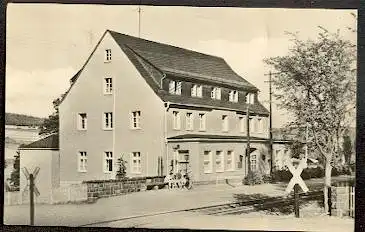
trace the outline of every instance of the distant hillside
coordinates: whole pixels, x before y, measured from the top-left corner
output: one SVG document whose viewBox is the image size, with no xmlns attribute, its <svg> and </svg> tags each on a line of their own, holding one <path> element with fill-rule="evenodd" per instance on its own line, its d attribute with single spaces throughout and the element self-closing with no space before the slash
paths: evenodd
<svg viewBox="0 0 365 232">
<path fill-rule="evenodd" d="M 5 125 L 27 126 L 37 126 L 41 125 L 44 120 L 43 118 L 36 117 L 27 115 L 11 113 L 6 113 L 5 118 Z"/>
</svg>

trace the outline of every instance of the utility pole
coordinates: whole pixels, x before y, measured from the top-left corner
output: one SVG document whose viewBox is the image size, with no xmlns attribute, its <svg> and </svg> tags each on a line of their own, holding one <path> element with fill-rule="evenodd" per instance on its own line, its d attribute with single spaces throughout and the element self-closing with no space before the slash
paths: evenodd
<svg viewBox="0 0 365 232">
<path fill-rule="evenodd" d="M 266 76 L 268 75 L 269 77 L 269 81 L 264 81 L 269 83 L 269 121 L 269 145 L 270 163 L 270 175 L 272 175 L 273 171 L 273 142 L 272 125 L 272 77 L 273 73 L 271 71 L 267 74 L 263 74 Z M 275 72 L 274 74 L 276 74 Z"/>
<path fill-rule="evenodd" d="M 251 168 L 250 153 L 250 126 L 249 119 L 250 117 L 249 106 L 247 103 L 246 118 L 246 123 L 247 137 L 247 141 L 246 154 L 248 167 L 247 170 L 248 170 L 247 174 L 249 174 L 251 172 Z"/>
</svg>

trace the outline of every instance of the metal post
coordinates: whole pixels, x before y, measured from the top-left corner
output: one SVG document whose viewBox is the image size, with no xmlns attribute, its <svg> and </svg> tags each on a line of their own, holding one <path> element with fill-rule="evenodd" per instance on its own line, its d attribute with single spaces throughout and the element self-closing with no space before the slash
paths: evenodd
<svg viewBox="0 0 365 232">
<path fill-rule="evenodd" d="M 247 174 L 249 174 L 251 172 L 251 168 L 250 164 L 251 166 L 250 155 L 250 126 L 249 119 L 250 121 L 249 117 L 250 118 L 249 106 L 247 105 L 246 117 L 246 121 L 247 137 L 247 141 L 246 156 L 248 160 L 247 162 L 248 166 L 248 170 Z"/>
<path fill-rule="evenodd" d="M 30 174 L 29 176 L 30 186 L 29 184 L 30 203 L 30 225 L 34 225 L 34 179 L 33 174 Z"/>
<path fill-rule="evenodd" d="M 330 187 L 328 187 L 328 210 L 329 216 L 332 216 L 332 188 Z"/>
<path fill-rule="evenodd" d="M 299 212 L 299 185 L 297 184 L 295 184 L 294 189 L 294 205 L 295 217 L 298 218 L 300 217 Z"/>
</svg>

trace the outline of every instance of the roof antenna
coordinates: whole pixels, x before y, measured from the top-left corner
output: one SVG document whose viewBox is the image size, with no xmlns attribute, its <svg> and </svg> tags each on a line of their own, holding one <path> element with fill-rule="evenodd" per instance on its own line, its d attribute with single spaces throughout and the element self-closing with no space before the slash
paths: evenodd
<svg viewBox="0 0 365 232">
<path fill-rule="evenodd" d="M 142 6 L 138 5 L 138 37 L 140 38 L 141 23 L 141 7 Z"/>
</svg>

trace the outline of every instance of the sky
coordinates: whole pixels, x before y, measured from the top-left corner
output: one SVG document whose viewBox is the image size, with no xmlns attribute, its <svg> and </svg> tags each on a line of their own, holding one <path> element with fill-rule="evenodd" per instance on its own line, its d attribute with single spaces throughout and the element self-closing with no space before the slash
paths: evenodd
<svg viewBox="0 0 365 232">
<path fill-rule="evenodd" d="M 138 6 L 72 5 L 50 4 L 9 4 L 7 10 L 7 51 L 6 78 L 6 112 L 19 113 L 42 117 L 46 117 L 53 112 L 52 101 L 66 91 L 69 86 L 69 80 L 81 67 L 104 32 L 108 29 L 131 35 L 138 36 Z M 141 37 L 147 39 L 222 57 L 232 68 L 237 73 L 260 89 L 259 100 L 268 108 L 269 88 L 265 74 L 271 70 L 263 62 L 264 58 L 287 55 L 289 48 L 292 44 L 285 32 L 299 32 L 300 39 L 315 39 L 319 31 L 318 26 L 322 26 L 334 32 L 339 28 L 343 37 L 356 43 L 356 34 L 348 31 L 346 27 L 356 27 L 356 22 L 350 13 L 358 13 L 353 10 L 286 9 L 203 8 L 193 7 L 166 7 L 142 6 L 140 26 L 141 30 Z M 278 110 L 274 100 L 273 109 L 273 127 L 280 127 L 288 121 L 287 113 L 282 110 Z"/>
</svg>

